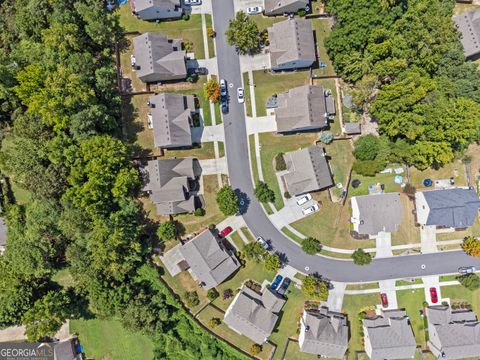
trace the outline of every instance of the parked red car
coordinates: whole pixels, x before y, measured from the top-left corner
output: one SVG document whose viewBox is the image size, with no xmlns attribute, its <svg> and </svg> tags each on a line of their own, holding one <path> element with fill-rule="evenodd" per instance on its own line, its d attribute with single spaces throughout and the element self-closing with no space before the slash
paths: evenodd
<svg viewBox="0 0 480 360">
<path fill-rule="evenodd" d="M 385 309 L 386 308 L 388 307 L 388 300 L 387 295 L 388 294 L 384 293 L 379 294 L 381 295 L 381 299 L 382 305 Z"/>
<path fill-rule="evenodd" d="M 438 301 L 438 297 L 437 292 L 435 287 L 431 287 L 433 288 L 430 288 L 430 292 L 431 302 L 433 303 L 437 303 Z"/>
<path fill-rule="evenodd" d="M 219 236 L 223 238 L 224 237 L 231 233 L 233 231 L 232 227 L 229 226 L 227 227 L 220 232 Z"/>
</svg>

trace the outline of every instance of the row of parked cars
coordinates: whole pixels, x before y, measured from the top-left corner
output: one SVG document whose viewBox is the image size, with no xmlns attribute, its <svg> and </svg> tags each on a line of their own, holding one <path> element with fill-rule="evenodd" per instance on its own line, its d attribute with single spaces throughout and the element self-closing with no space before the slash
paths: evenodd
<svg viewBox="0 0 480 360">
<path fill-rule="evenodd" d="M 303 215 L 308 215 L 315 212 L 319 210 L 319 207 L 317 203 L 314 204 L 302 210 Z M 309 194 L 307 194 L 303 196 L 297 201 L 297 205 L 301 206 L 308 202 L 308 201 L 312 200 L 312 196 Z"/>
<path fill-rule="evenodd" d="M 277 292 L 277 294 L 283 296 L 288 288 L 291 282 L 291 279 L 287 277 L 283 278 L 283 276 L 278 274 L 275 278 L 270 287 L 270 289 Z"/>
</svg>

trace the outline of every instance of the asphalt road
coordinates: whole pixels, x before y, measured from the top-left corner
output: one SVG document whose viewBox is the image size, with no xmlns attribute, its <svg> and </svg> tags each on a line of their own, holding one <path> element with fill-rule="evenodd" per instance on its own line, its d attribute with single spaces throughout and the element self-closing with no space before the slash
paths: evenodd
<svg viewBox="0 0 480 360">
<path fill-rule="evenodd" d="M 402 256 L 373 260 L 369 266 L 358 266 L 349 261 L 331 259 L 319 256 L 311 256 L 304 253 L 299 246 L 287 238 L 277 229 L 272 224 L 253 194 L 248 152 L 244 105 L 237 102 L 236 95 L 236 89 L 242 86 L 242 77 L 239 60 L 234 48 L 228 45 L 224 34 L 228 26 L 228 20 L 234 18 L 234 8 L 232 0 L 213 0 L 213 15 L 216 35 L 216 51 L 220 78 L 225 78 L 229 85 L 230 103 L 230 112 L 224 116 L 225 138 L 225 144 L 228 161 L 229 178 L 232 186 L 240 195 L 242 206 L 242 212 L 246 223 L 255 236 L 261 236 L 272 243 L 275 251 L 282 255 L 284 261 L 298 270 L 308 273 L 317 273 L 330 280 L 344 282 L 354 282 L 369 281 L 454 273 L 462 266 L 475 266 L 480 268 L 480 260 L 465 255 L 462 251 L 446 252 L 431 254 Z"/>
</svg>

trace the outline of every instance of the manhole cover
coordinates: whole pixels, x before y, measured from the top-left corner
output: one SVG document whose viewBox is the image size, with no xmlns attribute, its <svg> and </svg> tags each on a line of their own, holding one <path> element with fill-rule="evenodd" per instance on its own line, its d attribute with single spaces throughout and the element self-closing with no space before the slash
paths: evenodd
<svg viewBox="0 0 480 360">
<path fill-rule="evenodd" d="M 228 87 L 229 86 L 231 88 L 233 88 L 234 84 L 233 86 L 233 83 L 229 83 Z"/>
<path fill-rule="evenodd" d="M 242 207 L 245 203 L 245 201 L 244 200 L 240 200 L 240 204 Z"/>
<path fill-rule="evenodd" d="M 425 263 L 424 265 L 423 263 L 421 266 L 421 269 L 425 269 L 426 267 Z"/>
<path fill-rule="evenodd" d="M 305 268 L 305 271 L 309 271 L 309 267 L 307 265 Z"/>
</svg>

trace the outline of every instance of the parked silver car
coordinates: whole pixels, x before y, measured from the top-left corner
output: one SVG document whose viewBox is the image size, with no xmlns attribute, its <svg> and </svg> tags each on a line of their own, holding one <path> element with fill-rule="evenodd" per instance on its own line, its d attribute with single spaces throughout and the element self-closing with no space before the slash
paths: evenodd
<svg viewBox="0 0 480 360">
<path fill-rule="evenodd" d="M 474 273 L 476 270 L 477 269 L 473 266 L 468 266 L 470 267 L 460 267 L 458 270 L 459 273 L 463 275 L 470 274 Z"/>
</svg>

